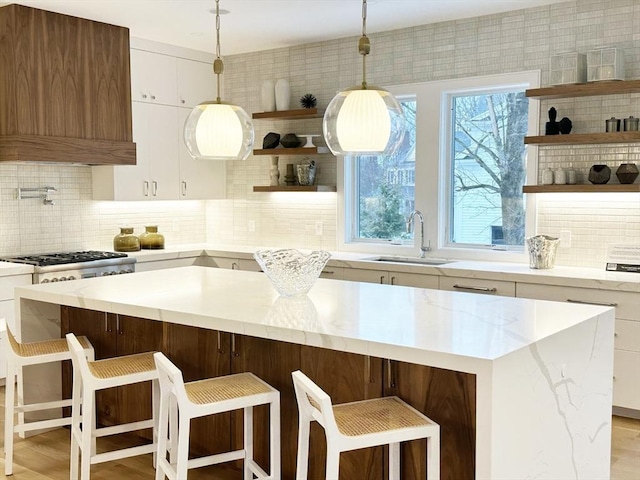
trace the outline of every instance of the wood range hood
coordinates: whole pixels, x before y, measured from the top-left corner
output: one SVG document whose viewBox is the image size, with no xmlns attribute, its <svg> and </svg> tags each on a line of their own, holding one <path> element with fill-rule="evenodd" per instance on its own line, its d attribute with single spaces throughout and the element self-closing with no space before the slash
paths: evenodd
<svg viewBox="0 0 640 480">
<path fill-rule="evenodd" d="M 0 161 L 16 161 L 70 163 L 97 165 L 135 165 L 136 151 L 132 136 L 129 48 L 129 29 L 18 5 L 12 4 L 0 8 Z"/>
</svg>

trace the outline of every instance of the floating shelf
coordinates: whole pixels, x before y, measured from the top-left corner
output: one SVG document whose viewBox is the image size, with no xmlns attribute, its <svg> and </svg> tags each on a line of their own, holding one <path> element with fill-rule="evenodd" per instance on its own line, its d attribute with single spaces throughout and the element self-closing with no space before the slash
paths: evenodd
<svg viewBox="0 0 640 480">
<path fill-rule="evenodd" d="M 599 144 L 622 143 L 633 143 L 640 142 L 640 132 L 634 131 L 632 132 L 611 132 L 589 133 L 580 134 L 556 135 L 530 136 L 524 138 L 524 143 L 532 145 L 556 145 Z"/>
<path fill-rule="evenodd" d="M 326 154 L 331 153 L 327 147 L 300 147 L 298 148 L 283 148 L 261 149 L 257 149 L 253 150 L 253 155 L 266 155 L 270 156 L 293 155 L 309 155 Z"/>
<path fill-rule="evenodd" d="M 636 93 L 640 92 L 640 80 L 629 80 L 625 81 L 610 81 L 592 82 L 583 84 L 563 85 L 525 90 L 525 95 L 530 98 L 535 98 L 543 100 L 548 99 L 568 98 L 590 96 L 620 94 Z"/>
<path fill-rule="evenodd" d="M 321 185 L 303 186 L 297 185 L 299 186 L 254 186 L 253 189 L 254 192 L 337 192 L 336 186 L 325 186 Z"/>
<path fill-rule="evenodd" d="M 626 185 L 618 184 L 606 184 L 602 185 L 584 184 L 579 185 L 527 185 L 523 186 L 523 193 L 596 193 L 629 192 L 635 192 L 640 193 L 640 184 L 630 184 Z"/>
<path fill-rule="evenodd" d="M 296 119 L 319 118 L 323 117 L 325 111 L 315 108 L 308 109 L 301 109 L 281 111 L 265 112 L 259 112 L 251 114 L 253 119 L 274 119 L 279 120 Z"/>
</svg>

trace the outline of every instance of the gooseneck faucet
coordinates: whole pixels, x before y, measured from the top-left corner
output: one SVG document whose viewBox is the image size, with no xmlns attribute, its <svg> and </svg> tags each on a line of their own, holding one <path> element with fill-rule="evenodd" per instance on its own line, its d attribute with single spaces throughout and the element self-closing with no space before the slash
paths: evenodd
<svg viewBox="0 0 640 480">
<path fill-rule="evenodd" d="M 422 213 L 418 210 L 414 210 L 409 216 L 406 223 L 407 227 L 407 233 L 411 233 L 412 227 L 415 223 L 415 217 L 417 216 L 420 222 L 420 233 L 421 237 L 420 244 L 420 251 L 419 258 L 425 258 L 425 254 L 431 250 L 430 243 L 429 240 L 427 246 L 424 245 L 424 218 Z"/>
</svg>

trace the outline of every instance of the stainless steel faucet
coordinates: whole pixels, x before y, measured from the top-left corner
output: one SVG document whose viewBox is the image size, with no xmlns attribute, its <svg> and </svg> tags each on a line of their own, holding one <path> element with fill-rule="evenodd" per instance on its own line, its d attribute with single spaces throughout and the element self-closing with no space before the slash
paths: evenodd
<svg viewBox="0 0 640 480">
<path fill-rule="evenodd" d="M 430 243 L 429 240 L 427 246 L 424 245 L 424 218 L 422 213 L 418 210 L 414 210 L 409 216 L 406 223 L 407 227 L 407 233 L 411 233 L 412 229 L 412 226 L 415 222 L 416 215 L 420 221 L 420 233 L 421 237 L 420 244 L 420 251 L 419 258 L 425 258 L 425 254 L 431 250 Z"/>
</svg>

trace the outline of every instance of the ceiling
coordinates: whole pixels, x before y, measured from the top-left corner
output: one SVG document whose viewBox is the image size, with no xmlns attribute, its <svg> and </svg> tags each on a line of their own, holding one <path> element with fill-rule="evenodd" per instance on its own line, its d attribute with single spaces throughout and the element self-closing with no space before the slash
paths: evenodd
<svg viewBox="0 0 640 480">
<path fill-rule="evenodd" d="M 361 35 L 362 0 L 220 0 L 220 8 L 231 12 L 221 17 L 221 53 L 227 55 L 284 47 L 338 38 Z M 0 2 L 0 4 L 15 3 L 117 25 L 129 27 L 131 36 L 213 53 L 215 49 L 215 16 L 208 11 L 215 9 L 215 0 L 20 0 L 16 2 Z M 455 19 L 484 15 L 561 2 L 565 0 L 368 0 L 367 32 L 371 33 Z"/>
</svg>

